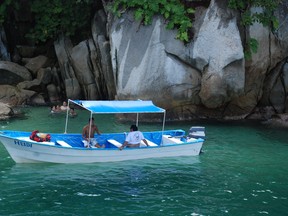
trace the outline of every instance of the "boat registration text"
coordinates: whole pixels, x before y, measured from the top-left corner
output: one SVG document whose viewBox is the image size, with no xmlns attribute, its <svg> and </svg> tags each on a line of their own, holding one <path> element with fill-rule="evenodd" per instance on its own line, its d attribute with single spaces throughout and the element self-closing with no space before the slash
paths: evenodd
<svg viewBox="0 0 288 216">
<path fill-rule="evenodd" d="M 28 143 L 24 141 L 14 140 L 14 144 L 17 145 L 25 147 L 28 147 L 32 148 L 32 143 Z"/>
</svg>

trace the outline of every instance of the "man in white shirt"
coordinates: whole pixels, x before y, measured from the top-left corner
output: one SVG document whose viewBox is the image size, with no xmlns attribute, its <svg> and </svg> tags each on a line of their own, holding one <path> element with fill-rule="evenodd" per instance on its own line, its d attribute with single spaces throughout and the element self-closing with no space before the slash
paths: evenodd
<svg viewBox="0 0 288 216">
<path fill-rule="evenodd" d="M 121 150 L 125 147 L 139 147 L 140 145 L 141 140 L 148 146 L 149 146 L 148 143 L 144 137 L 143 133 L 139 131 L 138 132 L 138 127 L 135 125 L 131 125 L 130 130 L 130 131 L 127 136 L 124 143 L 123 144 L 119 149 Z"/>
</svg>

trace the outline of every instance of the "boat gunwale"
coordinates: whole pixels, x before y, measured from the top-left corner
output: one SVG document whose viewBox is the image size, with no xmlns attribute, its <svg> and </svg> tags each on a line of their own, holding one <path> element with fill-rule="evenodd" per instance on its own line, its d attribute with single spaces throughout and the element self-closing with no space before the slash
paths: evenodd
<svg viewBox="0 0 288 216">
<path fill-rule="evenodd" d="M 29 132 L 15 131 L 10 131 L 4 130 L 6 131 L 0 131 L 0 136 L 5 137 L 8 139 L 19 140 L 17 141 L 27 142 L 31 144 L 42 146 L 49 147 L 64 149 L 91 151 L 100 151 L 115 150 L 119 151 L 119 149 L 117 148 L 93 148 L 77 147 L 73 146 L 69 147 L 58 145 L 56 144 L 57 140 L 54 142 L 50 142 L 55 144 L 54 145 L 48 144 L 44 142 L 39 142 L 31 140 L 24 140 L 20 138 L 22 137 L 14 137 L 6 135 L 3 134 L 3 132 L 23 133 L 27 133 Z M 198 138 L 198 139 L 191 141 L 179 143 L 174 143 L 162 145 L 160 144 L 156 146 L 151 146 L 136 148 L 125 148 L 125 152 L 127 150 L 141 150 L 155 148 L 171 147 L 176 146 L 191 145 L 195 144 L 206 141 L 202 138 Z M 50 133 L 53 135 L 61 135 L 59 136 L 66 135 L 68 136 L 73 135 L 78 136 L 80 135 L 76 133 L 72 134 Z M 168 130 L 168 132 L 179 131 L 181 131 L 177 129 L 175 130 Z M 111 133 L 112 136 L 113 135 L 121 134 L 122 136 L 122 133 Z M 154 131 L 152 132 L 145 132 L 147 133 L 160 132 L 162 131 Z M 110 134 L 102 134 L 105 135 L 110 135 Z"/>
</svg>

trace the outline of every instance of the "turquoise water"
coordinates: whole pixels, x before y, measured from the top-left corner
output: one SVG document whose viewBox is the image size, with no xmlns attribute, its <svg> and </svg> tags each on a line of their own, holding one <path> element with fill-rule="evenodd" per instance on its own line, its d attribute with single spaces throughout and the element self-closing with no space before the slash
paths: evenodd
<svg viewBox="0 0 288 216">
<path fill-rule="evenodd" d="M 187 157 L 156 159 L 110 163 L 77 165 L 55 164 L 15 164 L 9 156 L 4 147 L 0 144 L 0 215 L 130 215 L 218 215 L 288 215 L 288 134 L 286 129 L 275 128 L 256 122 L 242 122 L 234 123 L 216 122 L 201 122 L 167 123 L 166 128 L 180 128 L 187 131 L 192 125 L 202 125 L 206 127 L 207 140 L 204 145 L 204 153 L 196 157 Z M 5 121 L 0 121 L 1 129 L 22 130 L 30 131 L 37 129 L 43 132 L 63 132 L 65 124 L 65 115 L 49 116 L 49 109 L 45 107 L 23 109 L 26 113 L 22 118 Z M 132 122 L 121 123 L 114 120 L 114 116 L 95 116 L 96 123 L 102 132 L 126 132 Z M 68 132 L 81 132 L 83 125 L 87 123 L 90 114 L 77 110 L 79 116 L 69 120 Z M 139 122 L 142 131 L 151 129 L 159 131 L 163 125 L 158 123 L 150 124 Z"/>
</svg>

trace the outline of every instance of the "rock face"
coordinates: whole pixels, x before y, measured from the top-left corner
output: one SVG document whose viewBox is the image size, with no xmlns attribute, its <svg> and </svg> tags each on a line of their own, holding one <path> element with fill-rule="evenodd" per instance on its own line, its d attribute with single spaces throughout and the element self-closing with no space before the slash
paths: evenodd
<svg viewBox="0 0 288 216">
<path fill-rule="evenodd" d="M 55 49 L 61 72 L 61 76 L 64 81 L 67 98 L 75 99 L 84 98 L 93 100 L 102 99 L 114 99 L 116 93 L 115 90 L 115 83 L 112 71 L 109 42 L 104 38 L 107 38 L 105 25 L 106 23 L 106 17 L 101 9 L 95 16 L 93 22 L 92 21 L 93 38 L 86 40 L 73 47 L 71 42 L 69 39 L 62 37 L 54 43 Z"/>
<path fill-rule="evenodd" d="M 199 71 L 188 65 L 188 63 L 183 62 L 183 59 L 189 57 L 184 53 L 188 50 L 184 45 L 175 39 L 175 32 L 167 37 L 164 21 L 160 18 L 155 18 L 151 26 L 139 26 L 140 24 L 136 22 L 130 23 L 133 18 L 132 12 L 124 15 L 122 19 L 115 20 L 111 27 L 111 47 L 113 71 L 116 78 L 117 98 L 122 99 L 149 99 L 156 100 L 160 103 L 165 104 L 167 108 L 173 107 L 172 103 L 167 105 L 167 101 L 173 102 L 181 101 L 185 101 L 189 98 L 198 103 L 200 103 L 198 93 L 200 89 L 201 75 Z M 171 44 L 176 44 L 181 47 L 173 49 Z M 191 99 L 192 95 L 197 97 Z"/>
<path fill-rule="evenodd" d="M 277 12 L 280 25 L 279 29 L 273 33 L 261 25 L 256 23 L 248 29 L 249 37 L 256 38 L 259 43 L 259 46 L 257 54 L 253 55 L 251 61 L 246 61 L 245 70 L 245 91 L 244 95 L 234 100 L 228 105 L 226 113 L 223 113 L 227 116 L 235 115 L 235 110 L 238 110 L 239 116 L 243 118 L 249 115 L 254 115 L 254 111 L 257 111 L 258 109 L 271 110 L 270 107 L 274 110 L 274 113 L 281 113 L 286 105 L 287 91 L 287 84 L 285 87 L 282 77 L 287 76 L 284 67 L 287 61 L 288 49 L 288 29 L 287 25 L 288 23 L 287 12 L 284 16 L 281 12 L 283 10 L 287 11 L 287 6 L 284 4 L 279 7 Z M 283 34 L 281 38 L 277 32 L 286 32 L 286 39 Z M 255 8 L 256 12 L 260 10 L 259 8 Z M 267 117 L 264 111 L 263 115 Z"/>
<path fill-rule="evenodd" d="M 10 61 L 10 57 L 9 53 L 7 49 L 7 41 L 5 32 L 3 28 L 1 26 L 0 29 L 0 60 L 5 61 Z"/>
<path fill-rule="evenodd" d="M 196 15 L 194 26 L 195 34 L 193 41 L 185 46 L 174 39 L 176 33 L 170 30 L 168 35 L 164 25 L 164 21 L 160 18 L 155 18 L 151 26 L 143 26 L 135 21 L 131 15 L 126 12 L 121 19 L 112 20 L 110 35 L 113 68 L 117 83 L 117 98 L 151 98 L 168 109 L 172 116 L 185 119 L 196 116 L 201 117 L 234 119 L 245 118 L 253 113 L 261 98 L 265 87 L 265 80 L 272 82 L 267 77 L 270 71 L 279 71 L 275 75 L 275 81 L 279 78 L 279 74 L 284 74 L 275 68 L 277 64 L 287 57 L 287 40 L 282 40 L 260 24 L 255 24 L 248 29 L 240 31 L 236 21 L 237 14 L 227 8 L 223 1 L 214 0 L 207 9 L 197 9 L 201 12 Z M 262 105 L 271 107 L 271 102 L 282 111 L 285 106 L 286 95 L 284 87 L 279 87 L 282 82 L 278 81 L 270 84 L 270 88 L 266 89 L 266 97 L 275 99 Z M 245 38 L 256 38 L 259 42 L 259 50 L 249 62 L 244 60 L 242 35 L 246 35 Z M 288 15 L 279 16 L 280 21 L 284 21 Z M 282 96 L 275 97 L 280 91 Z M 253 8 L 254 12 L 261 9 Z"/>
<path fill-rule="evenodd" d="M 16 45 L 12 54 L 8 54 L 5 33 L 1 28 L 0 47 L 0 97 L 1 101 L 14 105 L 29 103 L 43 104 L 52 103 L 59 103 L 68 98 L 75 99 L 105 100 L 110 99 L 148 99 L 167 109 L 167 116 L 171 119 L 212 118 L 231 119 L 254 118 L 269 118 L 274 114 L 279 114 L 287 112 L 288 72 L 288 20 L 287 9 L 288 1 L 283 1 L 276 12 L 280 22 L 279 28 L 273 31 L 257 23 L 249 27 L 244 28 L 239 25 L 239 17 L 237 12 L 229 9 L 226 1 L 218 0 L 211 0 L 209 7 L 197 7 L 192 31 L 194 36 L 190 43 L 185 44 L 176 39 L 176 30 L 167 30 L 165 20 L 161 17 L 155 16 L 151 25 L 145 26 L 134 20 L 133 11 L 125 11 L 120 18 L 113 17 L 108 10 L 99 9 L 91 21 L 91 36 L 79 42 L 75 43 L 69 38 L 60 35 L 53 45 L 53 52 L 38 47 L 21 44 Z M 249 60 L 245 60 L 243 46 L 251 38 L 255 38 L 259 43 L 258 52 Z M 261 12 L 261 8 L 252 8 L 252 12 Z M 11 63 L 9 55 L 13 56 Z"/>
<path fill-rule="evenodd" d="M 24 67 L 12 62 L 4 61 L 0 61 L 0 74 L 1 78 L 0 81 L 0 85 L 3 84 L 8 84 L 13 85 L 23 81 L 28 81 L 32 79 L 32 77 L 29 71 Z"/>
<path fill-rule="evenodd" d="M 11 107 L 6 104 L 5 104 L 1 102 L 0 103 L 0 120 L 4 120 L 12 116 L 13 116 L 14 113 Z"/>
<path fill-rule="evenodd" d="M 244 55 L 239 30 L 238 31 L 236 16 L 226 8 L 221 8 L 213 0 L 210 7 L 207 11 L 194 43 L 192 59 L 196 62 L 197 67 L 202 73 L 201 90 L 199 94 L 202 102 L 207 108 L 217 108 L 221 107 L 229 102 L 233 99 L 239 97 L 244 91 L 245 73 L 244 62 Z"/>
</svg>

